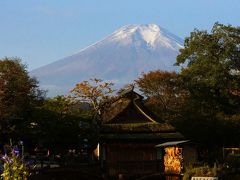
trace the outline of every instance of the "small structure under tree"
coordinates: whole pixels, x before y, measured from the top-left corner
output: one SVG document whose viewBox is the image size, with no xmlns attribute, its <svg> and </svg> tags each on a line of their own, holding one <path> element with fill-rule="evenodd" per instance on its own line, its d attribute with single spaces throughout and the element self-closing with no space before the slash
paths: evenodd
<svg viewBox="0 0 240 180">
<path fill-rule="evenodd" d="M 198 158 L 198 154 L 196 144 L 192 142 L 189 140 L 182 140 L 180 141 L 172 141 L 163 143 L 156 146 L 159 150 L 160 151 L 164 151 L 164 168 L 163 170 L 165 174 L 179 174 L 183 173 L 183 168 L 186 167 L 187 167 L 197 162 Z"/>
</svg>

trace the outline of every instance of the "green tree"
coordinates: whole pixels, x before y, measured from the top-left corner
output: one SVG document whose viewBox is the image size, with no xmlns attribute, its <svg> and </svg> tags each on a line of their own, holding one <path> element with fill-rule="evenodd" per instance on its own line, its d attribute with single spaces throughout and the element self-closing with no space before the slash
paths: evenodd
<svg viewBox="0 0 240 180">
<path fill-rule="evenodd" d="M 186 67 L 182 69 L 181 76 L 187 88 L 191 93 L 191 95 L 210 110 L 220 110 L 229 113 L 235 113 L 240 102 L 239 96 L 240 88 L 240 28 L 230 26 L 230 25 L 227 26 L 217 23 L 213 27 L 211 32 L 195 30 L 185 41 L 184 48 L 180 50 L 180 54 L 177 58 L 177 64 L 186 64 Z"/>
<path fill-rule="evenodd" d="M 200 140 L 205 143 L 224 144 L 234 144 L 237 142 L 233 139 L 240 137 L 240 133 L 238 129 L 240 128 L 239 117 L 240 113 L 240 28 L 216 23 L 210 32 L 205 31 L 195 30 L 185 40 L 184 48 L 180 50 L 180 54 L 177 58 L 177 64 L 182 66 L 182 70 L 180 74 L 185 88 L 189 91 L 190 97 L 188 103 L 188 107 L 183 113 L 184 119 L 181 126 L 188 135 Z"/>
<path fill-rule="evenodd" d="M 73 114 L 72 110 L 75 103 L 73 101 L 70 97 L 62 96 L 56 96 L 56 97 L 45 99 L 44 104 L 43 102 L 43 107 L 48 110 L 57 113 L 59 117 L 59 119 L 63 119 L 65 116 L 69 115 L 73 115 Z"/>
<path fill-rule="evenodd" d="M 66 96 L 55 96 L 57 97 L 49 98 L 45 99 L 41 105 L 36 108 L 33 114 L 32 121 L 33 126 L 30 127 L 29 130 L 32 139 L 35 139 L 35 145 L 41 146 L 49 149 L 53 152 L 66 152 L 67 149 L 72 148 L 78 148 L 81 146 L 80 141 L 87 138 L 90 146 L 95 145 L 96 134 L 96 130 L 95 125 L 92 120 L 90 114 L 89 110 L 82 104 L 75 101 L 70 97 Z"/>
<path fill-rule="evenodd" d="M 24 127 L 23 123 L 26 122 L 27 118 L 29 117 L 34 105 L 39 99 L 43 97 L 43 93 L 38 87 L 38 83 L 35 79 L 30 77 L 26 69 L 26 66 L 22 64 L 20 59 L 16 58 L 5 58 L 0 60 L 0 129 L 2 134 L 9 134 L 14 131 L 15 133 L 21 129 L 20 127 Z"/>
</svg>

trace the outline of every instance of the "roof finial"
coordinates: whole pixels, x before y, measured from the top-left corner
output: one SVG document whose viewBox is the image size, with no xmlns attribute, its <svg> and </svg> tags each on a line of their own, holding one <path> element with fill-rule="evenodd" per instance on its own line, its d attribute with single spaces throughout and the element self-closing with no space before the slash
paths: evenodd
<svg viewBox="0 0 240 180">
<path fill-rule="evenodd" d="M 121 88 L 118 93 L 121 97 L 122 96 L 130 92 L 133 92 L 134 90 L 134 84 L 132 83 L 130 84 L 125 85 L 122 89 Z"/>
<path fill-rule="evenodd" d="M 132 91 L 134 91 L 134 86 L 135 88 L 134 83 L 130 83 L 132 84 L 129 84 L 129 89 Z"/>
</svg>

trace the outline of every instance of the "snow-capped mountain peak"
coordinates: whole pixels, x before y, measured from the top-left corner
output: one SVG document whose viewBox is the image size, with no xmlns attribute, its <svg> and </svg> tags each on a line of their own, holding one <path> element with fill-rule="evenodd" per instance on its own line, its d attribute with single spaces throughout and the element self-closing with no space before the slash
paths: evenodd
<svg viewBox="0 0 240 180">
<path fill-rule="evenodd" d="M 95 77 L 114 82 L 120 87 L 125 84 L 131 82 L 138 77 L 143 72 L 159 69 L 172 71 L 178 69 L 173 65 L 175 62 L 180 48 L 182 48 L 183 41 L 178 37 L 161 27 L 155 24 L 149 24 L 147 25 L 129 25 L 122 27 L 103 39 L 83 49 L 72 55 L 59 60 L 55 62 L 32 71 L 30 75 L 37 77 L 40 82 L 41 88 L 49 90 L 49 95 L 51 96 L 59 94 L 65 94 L 79 82 Z"/>
<path fill-rule="evenodd" d="M 113 41 L 119 41 L 123 43 L 121 44 L 130 44 L 136 42 L 138 43 L 142 41 L 152 48 L 155 48 L 160 45 L 169 48 L 177 50 L 182 47 L 182 42 L 179 38 L 177 39 L 173 39 L 176 41 L 172 43 L 172 39 L 169 38 L 169 32 L 168 32 L 163 28 L 159 27 L 159 26 L 155 24 L 141 25 L 143 24 L 139 25 L 128 25 L 121 28 L 113 33 L 109 38 Z"/>
</svg>

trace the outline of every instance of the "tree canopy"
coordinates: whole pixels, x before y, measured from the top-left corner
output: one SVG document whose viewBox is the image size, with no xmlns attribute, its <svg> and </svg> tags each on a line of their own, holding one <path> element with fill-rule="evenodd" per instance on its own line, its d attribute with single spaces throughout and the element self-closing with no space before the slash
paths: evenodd
<svg viewBox="0 0 240 180">
<path fill-rule="evenodd" d="M 180 50 L 180 54 L 177 58 L 177 64 L 182 66 L 183 68 L 180 74 L 185 89 L 188 89 L 190 97 L 188 103 L 188 109 L 184 112 L 185 124 L 181 127 L 187 127 L 184 132 L 194 134 L 198 139 L 202 138 L 204 142 L 213 142 L 216 144 L 229 144 L 234 143 L 234 139 L 240 136 L 239 127 L 240 129 L 240 47 L 240 28 L 216 23 L 210 32 L 205 31 L 195 30 L 185 40 L 184 48 Z"/>
<path fill-rule="evenodd" d="M 38 87 L 38 83 L 35 79 L 30 77 L 26 69 L 26 66 L 22 64 L 20 58 L 5 58 L 0 60 L 0 126 L 2 133 L 4 132 L 9 133 L 14 131 L 18 125 L 24 122 L 30 114 L 35 102 L 40 98 L 42 98 L 42 91 Z"/>
<path fill-rule="evenodd" d="M 236 144 L 238 137 L 240 137 L 240 46 L 240 28 L 216 23 L 210 32 L 206 31 L 201 31 L 196 29 L 185 39 L 184 48 L 180 50 L 180 54 L 178 55 L 176 64 L 182 67 L 179 73 L 174 72 L 154 71 L 144 74 L 135 81 L 141 90 L 147 98 L 146 104 L 156 112 L 162 119 L 171 123 L 188 138 L 196 140 L 209 145 L 219 145 Z"/>
<path fill-rule="evenodd" d="M 136 82 L 139 88 L 144 94 L 147 98 L 147 105 L 155 112 L 159 115 L 161 119 L 167 121 L 171 121 L 178 117 L 182 107 L 188 95 L 187 91 L 185 90 L 184 89 L 181 80 L 176 72 L 170 72 L 157 70 L 155 71 L 150 71 L 152 72 L 142 74 L 142 76 L 137 79 Z"/>
<path fill-rule="evenodd" d="M 46 147 L 50 149 L 54 152 L 65 152 L 69 148 L 77 148 L 79 145 L 79 141 L 84 138 L 88 139 L 91 145 L 95 143 L 94 139 L 96 134 L 91 121 L 90 117 L 83 110 L 82 104 L 79 104 L 72 101 L 72 99 L 66 96 L 55 96 L 57 97 L 49 98 L 45 99 L 41 105 L 36 108 L 33 114 L 32 119 L 32 123 L 30 123 L 34 125 L 29 128 L 29 134 L 31 134 L 29 140 L 34 139 L 33 146 L 42 146 Z"/>
<path fill-rule="evenodd" d="M 211 109 L 213 108 L 227 112 L 236 112 L 236 107 L 239 107 L 240 89 L 240 28 L 236 27 L 221 25 L 223 24 L 216 23 L 213 27 L 211 32 L 195 30 L 191 33 L 190 37 L 186 38 L 185 41 L 184 48 L 180 50 L 180 54 L 177 58 L 177 64 L 185 64 L 187 66 L 181 70 L 181 76 L 187 88 L 191 93 L 191 95 L 198 99 L 199 102 L 203 103 Z"/>
<path fill-rule="evenodd" d="M 109 82 L 104 82 L 104 81 L 100 79 L 94 78 L 95 79 L 91 79 L 88 81 L 84 81 L 77 84 L 76 85 L 71 91 L 72 94 L 74 99 L 81 102 L 85 102 L 89 104 L 93 109 L 93 114 L 95 117 L 100 116 L 101 116 L 103 110 L 109 102 L 110 99 L 114 90 L 112 89 L 113 83 Z"/>
</svg>

